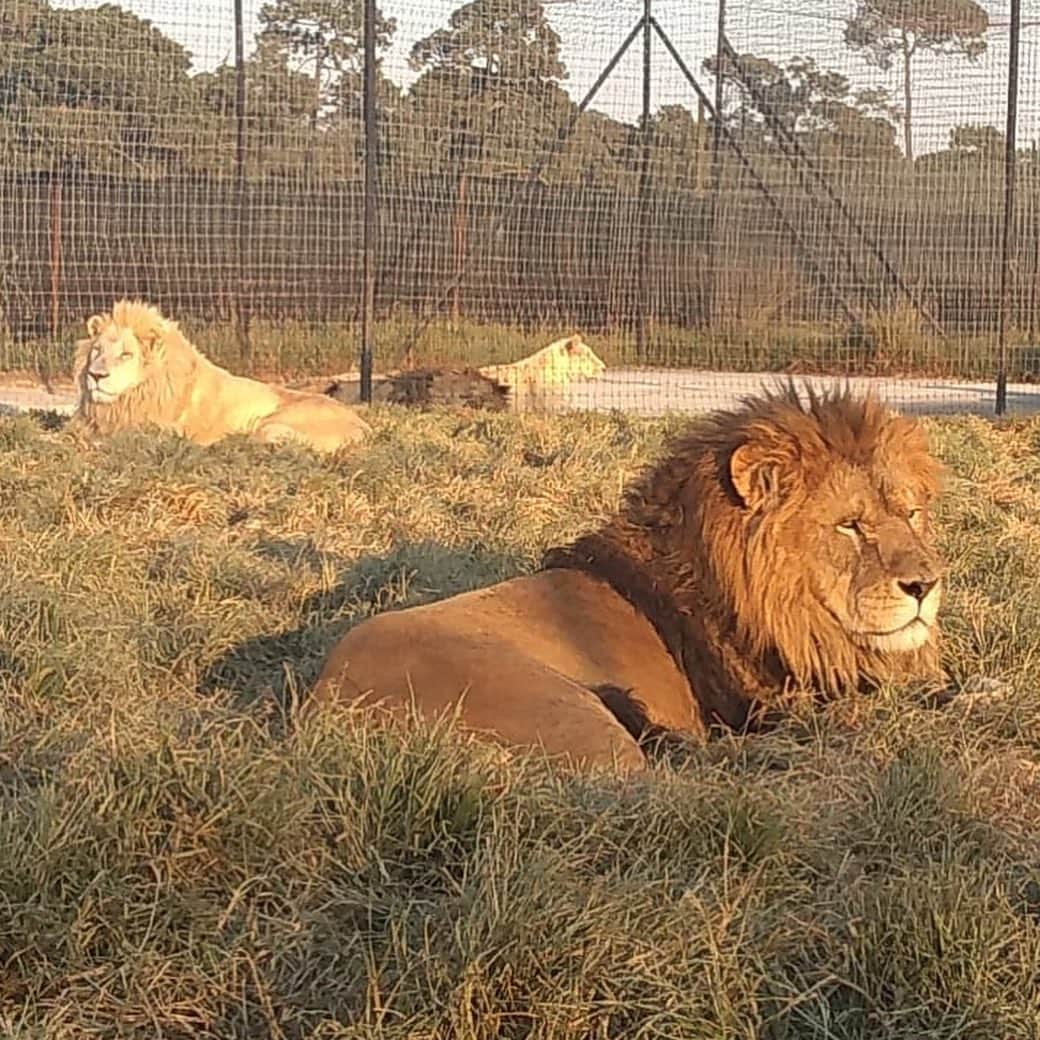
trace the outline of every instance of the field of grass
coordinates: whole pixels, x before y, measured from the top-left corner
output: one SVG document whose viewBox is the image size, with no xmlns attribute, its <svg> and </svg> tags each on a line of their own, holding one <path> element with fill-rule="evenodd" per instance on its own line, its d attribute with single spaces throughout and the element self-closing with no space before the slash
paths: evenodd
<svg viewBox="0 0 1040 1040">
<path fill-rule="evenodd" d="M 939 711 L 905 692 L 887 691 L 795 719 L 771 735 L 720 741 L 694 753 L 683 769 L 656 768 L 640 779 L 566 775 L 535 759 L 510 761 L 442 731 L 377 732 L 343 718 L 297 729 L 293 713 L 336 635 L 371 613 L 468 589 L 531 568 L 544 546 L 572 537 L 616 505 L 622 483 L 658 449 L 666 425 L 614 416 L 556 418 L 403 414 L 377 410 L 371 446 L 331 460 L 234 441 L 208 450 L 154 435 L 122 435 L 97 447 L 24 418 L 0 421 L 0 1028 L 10 1038 L 129 1037 L 625 1040 L 1027 1040 L 1040 1034 L 1040 422 L 997 428 L 981 420 L 936 420 L 929 428 L 951 475 L 939 526 L 952 571 L 946 616 L 949 667 L 957 679 L 982 672 L 1009 684 L 999 695 L 959 697 Z"/>
<path fill-rule="evenodd" d="M 996 366 L 995 336 L 986 334 L 950 336 L 943 341 L 922 331 L 919 319 L 903 307 L 871 319 L 864 328 L 854 331 L 838 325 L 790 324 L 747 316 L 706 330 L 659 324 L 653 327 L 646 352 L 641 355 L 633 332 L 582 333 L 609 366 L 647 365 L 711 370 L 926 376 L 972 379 L 993 379 Z M 291 381 L 357 369 L 361 330 L 356 323 L 252 322 L 248 344 L 243 344 L 233 326 L 218 323 L 207 325 L 187 320 L 182 323 L 191 338 L 217 362 L 241 373 Z M 513 361 L 575 330 L 565 324 L 531 328 L 464 321 L 457 326 L 438 320 L 425 329 L 415 343 L 412 358 L 419 363 L 489 364 Z M 68 328 L 60 341 L 13 342 L 5 339 L 0 327 L 0 372 L 36 372 L 59 378 L 69 373 L 74 340 L 83 335 L 83 323 Z M 375 370 L 386 371 L 400 367 L 417 328 L 416 320 L 402 317 L 376 322 L 374 337 Z M 1011 330 L 1011 379 L 1034 378 L 1040 369 L 1040 354 L 1023 333 Z"/>
</svg>

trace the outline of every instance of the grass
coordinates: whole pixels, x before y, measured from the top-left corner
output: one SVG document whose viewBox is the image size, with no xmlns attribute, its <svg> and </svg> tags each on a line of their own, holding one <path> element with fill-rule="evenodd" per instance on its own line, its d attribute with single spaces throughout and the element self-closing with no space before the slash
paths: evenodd
<svg viewBox="0 0 1040 1040">
<path fill-rule="evenodd" d="M 377 732 L 344 718 L 297 730 L 292 712 L 339 632 L 374 612 L 447 595 L 529 569 L 544 546 L 572 536 L 616 505 L 621 484 L 659 447 L 666 424 L 611 416 L 525 417 L 400 414 L 377 410 L 370 448 L 331 460 L 234 441 L 206 450 L 166 437 L 127 434 L 95 447 L 22 418 L 0 423 L 0 1033 L 15 1038 L 103 1037 L 478 1038 L 772 1040 L 1026 1040 L 1040 1035 L 1040 706 L 1035 684 L 1040 648 L 1040 422 L 997 427 L 974 418 L 931 423 L 935 446 L 952 471 L 939 524 L 953 572 L 946 614 L 949 668 L 959 680 L 981 671 L 1010 685 L 1000 696 L 958 698 L 939 711 L 895 690 L 794 718 L 774 735 L 715 742 L 679 770 L 656 769 L 641 779 L 561 774 L 535 758 L 510 761 L 441 729 Z"/>
<path fill-rule="evenodd" d="M 992 380 L 996 367 L 995 335 L 951 335 L 943 340 L 929 334 L 914 311 L 899 305 L 889 311 L 871 316 L 859 330 L 839 325 L 780 322 L 769 312 L 720 323 L 708 331 L 660 324 L 653 326 L 646 353 L 640 353 L 634 332 L 584 332 L 585 339 L 610 366 L 648 365 L 716 370 L 924 376 Z M 357 369 L 361 330 L 356 323 L 273 322 L 258 320 L 252 323 L 248 345 L 244 345 L 231 325 L 219 323 L 206 325 L 190 321 L 182 323 L 193 340 L 217 362 L 239 372 L 265 378 L 296 380 Z M 443 320 L 432 323 L 416 342 L 413 357 L 419 363 L 491 364 L 515 360 L 574 330 L 569 326 L 521 327 L 464 320 L 457 328 Z M 0 327 L 0 372 L 20 371 L 58 377 L 69 374 L 73 342 L 83 334 L 82 325 L 69 326 L 60 340 L 10 341 Z M 400 367 L 417 328 L 415 320 L 400 316 L 375 323 L 374 348 L 377 372 Z M 1034 378 L 1040 370 L 1040 355 L 1024 331 L 1009 332 L 1011 379 Z"/>
</svg>

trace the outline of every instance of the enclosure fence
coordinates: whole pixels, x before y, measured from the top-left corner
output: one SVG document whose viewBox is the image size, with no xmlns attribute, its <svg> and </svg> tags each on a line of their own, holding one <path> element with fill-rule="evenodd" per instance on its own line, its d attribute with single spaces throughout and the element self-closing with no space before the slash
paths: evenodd
<svg viewBox="0 0 1040 1040">
<path fill-rule="evenodd" d="M 1034 407 L 1030 384 L 1040 372 L 1040 107 L 1037 51 L 1040 3 L 924 0 L 504 0 L 284 0 L 133 1 L 89 7 L 53 0 L 0 0 L 0 362 L 6 368 L 63 367 L 87 316 L 123 296 L 143 296 L 180 321 L 216 359 L 232 367 L 294 378 L 361 368 L 363 394 L 371 374 L 420 365 L 480 365 L 509 361 L 578 331 L 608 367 L 571 402 L 648 411 L 693 407 L 744 388 L 767 372 L 868 378 L 906 407 L 1003 411 Z"/>
</svg>

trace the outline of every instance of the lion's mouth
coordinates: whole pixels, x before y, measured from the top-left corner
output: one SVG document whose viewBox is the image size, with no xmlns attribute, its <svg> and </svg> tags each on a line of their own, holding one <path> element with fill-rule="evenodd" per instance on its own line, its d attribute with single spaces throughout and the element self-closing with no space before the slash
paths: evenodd
<svg viewBox="0 0 1040 1040">
<path fill-rule="evenodd" d="M 90 390 L 90 395 L 93 400 L 101 402 L 107 402 L 115 399 L 116 395 L 105 389 L 99 385 L 95 384 Z"/>
<path fill-rule="evenodd" d="M 853 633 L 853 638 L 863 646 L 880 652 L 893 653 L 914 652 L 927 642 L 932 627 L 922 616 L 917 616 L 908 622 L 892 629 Z"/>
<path fill-rule="evenodd" d="M 906 622 L 889 629 L 853 629 L 846 623 L 829 607 L 825 605 L 825 609 L 846 631 L 851 638 L 860 644 L 871 647 L 895 649 L 904 644 L 912 646 L 918 645 L 926 639 L 932 625 L 920 612 Z"/>
<path fill-rule="evenodd" d="M 922 616 L 919 614 L 907 622 L 894 628 L 886 630 L 861 630 L 854 633 L 859 637 L 873 639 L 881 639 L 901 634 L 913 630 L 916 625 L 926 629 L 930 627 Z"/>
</svg>

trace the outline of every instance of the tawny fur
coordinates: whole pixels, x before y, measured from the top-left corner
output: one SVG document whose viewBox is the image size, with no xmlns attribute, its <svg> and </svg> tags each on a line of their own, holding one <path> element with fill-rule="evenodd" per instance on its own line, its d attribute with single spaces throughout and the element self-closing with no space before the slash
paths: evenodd
<svg viewBox="0 0 1040 1040">
<path fill-rule="evenodd" d="M 177 323 L 164 317 L 156 308 L 142 301 L 125 299 L 116 302 L 110 313 L 92 316 L 87 322 L 88 338 L 78 341 L 73 372 L 79 396 L 76 418 L 98 434 L 151 425 L 175 432 L 205 446 L 231 435 L 242 434 L 267 442 L 296 441 L 325 453 L 362 440 L 370 429 L 362 418 L 347 407 L 324 396 L 277 387 L 231 373 L 210 361 L 182 335 Z M 105 343 L 116 343 L 139 352 L 142 381 L 110 401 L 93 401 L 88 391 L 89 373 L 97 351 Z"/>
<path fill-rule="evenodd" d="M 937 619 L 941 565 L 929 538 L 928 506 L 939 489 L 940 472 L 918 424 L 887 412 L 877 401 L 843 394 L 810 397 L 807 407 L 792 386 L 693 424 L 627 491 L 620 511 L 596 531 L 547 554 L 540 572 L 421 607 L 379 615 L 350 630 L 329 656 L 315 691 L 314 705 L 336 700 L 380 705 L 394 713 L 413 703 L 429 717 L 460 708 L 461 723 L 507 745 L 535 746 L 588 763 L 616 762 L 639 769 L 644 760 L 632 727 L 641 726 L 654 736 L 677 731 L 700 740 L 714 724 L 743 729 L 784 706 L 793 688 L 805 685 L 830 697 L 882 681 L 941 683 Z"/>
<path fill-rule="evenodd" d="M 911 652 L 888 653 L 852 639 L 812 591 L 824 562 L 810 547 L 821 520 L 814 513 L 811 491 L 829 480 L 838 480 L 837 499 L 847 498 L 841 487 L 845 471 L 867 472 L 875 486 L 886 482 L 896 469 L 919 503 L 926 504 L 939 490 L 941 468 L 929 453 L 924 430 L 911 420 L 890 414 L 875 398 L 857 399 L 847 394 L 819 397 L 810 391 L 806 409 L 791 386 L 781 393 L 750 400 L 739 410 L 717 413 L 674 440 L 664 458 L 629 486 L 620 512 L 598 531 L 545 554 L 545 567 L 576 568 L 605 580 L 653 621 L 709 716 L 734 726 L 742 726 L 755 709 L 772 704 L 791 686 L 811 687 L 833 695 L 887 680 L 942 680 L 936 627 L 923 646 Z M 781 501 L 768 515 L 749 514 L 727 470 L 737 451 L 750 442 L 776 465 Z M 924 511 L 919 535 L 906 529 L 907 551 L 918 536 L 920 553 L 938 570 Z"/>
</svg>

